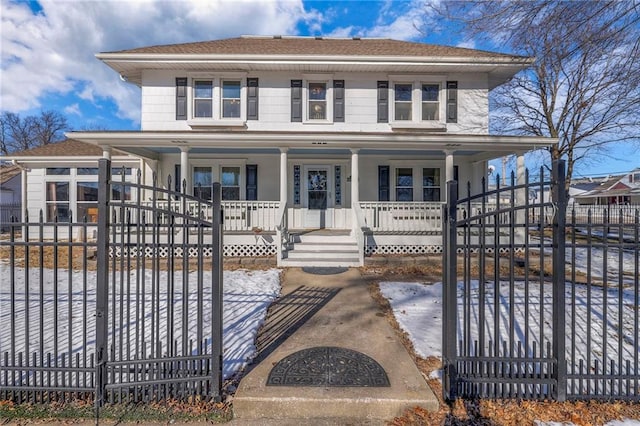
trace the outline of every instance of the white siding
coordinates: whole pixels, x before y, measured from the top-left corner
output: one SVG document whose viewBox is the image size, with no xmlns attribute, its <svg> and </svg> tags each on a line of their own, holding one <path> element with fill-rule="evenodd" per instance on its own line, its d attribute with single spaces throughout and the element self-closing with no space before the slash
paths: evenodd
<svg viewBox="0 0 640 426">
<path fill-rule="evenodd" d="M 391 126 L 386 123 L 377 123 L 377 80 L 390 80 L 389 75 L 376 73 L 339 73 L 309 76 L 298 74 L 265 72 L 259 73 L 241 74 L 243 82 L 248 77 L 259 77 L 259 120 L 246 122 L 247 128 L 251 130 L 327 132 L 334 131 L 392 132 Z M 304 81 L 321 79 L 327 81 L 328 93 L 327 103 L 332 104 L 332 80 L 345 80 L 345 123 L 339 123 L 313 123 L 307 122 L 291 123 L 290 87 L 292 79 L 300 79 Z M 192 83 L 192 75 L 186 72 L 147 70 L 143 74 L 141 126 L 143 130 L 190 130 L 189 120 L 175 120 L 175 78 L 189 76 L 189 89 Z M 488 79 L 486 74 L 451 74 L 437 76 L 439 81 L 458 81 L 458 123 L 447 124 L 447 133 L 488 134 Z M 430 79 L 429 75 L 408 76 L 413 80 Z M 191 90 L 187 90 L 189 94 L 188 117 L 192 114 Z M 219 111 L 219 105 L 214 105 L 214 117 Z M 441 102 L 445 102 L 445 89 L 441 93 Z M 221 122 L 214 118 L 210 122 Z M 246 108 L 244 98 L 242 108 Z M 198 77 L 206 75 L 199 72 Z M 307 108 L 303 107 L 303 115 Z"/>
</svg>

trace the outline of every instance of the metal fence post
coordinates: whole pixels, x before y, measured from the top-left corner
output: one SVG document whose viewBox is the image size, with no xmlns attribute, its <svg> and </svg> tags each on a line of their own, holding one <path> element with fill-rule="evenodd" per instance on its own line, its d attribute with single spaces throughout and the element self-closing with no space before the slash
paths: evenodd
<svg viewBox="0 0 640 426">
<path fill-rule="evenodd" d="M 565 162 L 561 160 L 555 160 L 552 165 L 552 202 L 556 208 L 553 223 L 553 343 L 553 355 L 557 362 L 556 371 L 557 388 L 554 396 L 557 401 L 565 401 L 567 394 L 567 370 L 565 349 L 566 345 L 565 314 L 566 307 L 565 303 L 565 280 L 566 216 L 567 200 L 565 186 Z"/>
<path fill-rule="evenodd" d="M 443 395 L 446 400 L 453 400 L 456 396 L 455 382 L 456 372 L 455 359 L 456 355 L 457 327 L 456 321 L 457 311 L 457 277 L 456 273 L 457 263 L 457 203 L 458 185 L 457 181 L 447 181 L 447 203 L 443 206 L 445 210 L 443 216 L 444 222 L 443 227 L 444 231 L 443 240 L 443 330 L 442 339 L 444 376 L 443 387 Z"/>
<path fill-rule="evenodd" d="M 221 397 L 223 364 L 222 360 L 223 346 L 223 266 L 222 262 L 223 252 L 223 212 L 221 202 L 221 184 L 217 181 L 213 186 L 212 233 L 212 295 L 213 299 L 212 304 L 212 370 L 213 378 L 212 382 L 216 387 L 215 401 L 220 401 Z"/>
<path fill-rule="evenodd" d="M 108 279 L 109 217 L 109 209 L 111 169 L 111 161 L 107 159 L 99 159 L 98 206 L 97 231 L 97 253 L 96 302 L 96 391 L 95 397 L 96 417 L 100 406 L 104 404 L 105 389 L 107 382 L 107 371 L 106 366 L 108 350 Z"/>
</svg>

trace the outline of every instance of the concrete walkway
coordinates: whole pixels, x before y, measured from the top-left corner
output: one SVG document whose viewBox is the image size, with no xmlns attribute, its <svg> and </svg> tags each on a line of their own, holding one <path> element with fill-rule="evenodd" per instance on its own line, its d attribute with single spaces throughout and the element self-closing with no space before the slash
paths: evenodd
<svg viewBox="0 0 640 426">
<path fill-rule="evenodd" d="M 235 424 L 276 424 L 280 425 L 297 424 L 381 424 L 400 415 L 407 409 L 419 406 L 432 410 L 438 410 L 438 402 L 411 358 L 382 314 L 377 304 L 371 297 L 366 283 L 357 269 L 349 269 L 339 274 L 323 275 L 307 273 L 297 267 L 284 271 L 282 297 L 270 310 L 267 321 L 258 339 L 258 359 L 253 368 L 241 381 L 233 401 Z M 300 350 L 320 346 L 340 347 L 360 352 L 372 358 L 380 364 L 388 375 L 391 387 L 327 387 L 265 386 L 272 367 L 287 356 Z"/>
</svg>

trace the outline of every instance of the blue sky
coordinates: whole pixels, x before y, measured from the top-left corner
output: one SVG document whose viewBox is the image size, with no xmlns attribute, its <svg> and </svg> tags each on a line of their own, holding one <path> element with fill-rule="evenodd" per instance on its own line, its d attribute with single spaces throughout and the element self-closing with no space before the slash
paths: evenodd
<svg viewBox="0 0 640 426">
<path fill-rule="evenodd" d="M 237 0 L 221 1 L 179 0 L 172 1 L 144 0 L 55 0 L 29 1 L 1 0 L 2 64 L 0 110 L 15 112 L 22 115 L 37 114 L 42 110 L 56 110 L 62 112 L 75 130 L 107 129 L 112 130 L 139 130 L 140 88 L 119 80 L 116 73 L 95 58 L 95 53 L 159 44 L 168 44 L 238 36 L 243 34 L 387 37 L 396 39 L 492 49 L 462 38 L 451 26 L 433 19 L 423 1 L 369 1 Z M 640 166 L 638 151 L 618 148 L 605 157 L 578 168 L 578 175 L 602 174 L 627 171 Z"/>
</svg>

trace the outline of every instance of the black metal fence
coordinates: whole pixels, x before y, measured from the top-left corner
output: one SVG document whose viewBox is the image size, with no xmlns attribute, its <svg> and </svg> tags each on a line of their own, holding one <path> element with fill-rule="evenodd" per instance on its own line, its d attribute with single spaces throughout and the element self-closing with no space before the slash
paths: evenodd
<svg viewBox="0 0 640 426">
<path fill-rule="evenodd" d="M 627 220 L 628 212 L 613 209 L 595 218 L 589 213 L 567 211 L 565 187 L 564 162 L 555 162 L 550 176 L 541 171 L 540 182 L 529 182 L 528 173 L 519 185 L 512 174 L 511 186 L 488 191 L 457 200 L 457 182 L 448 182 L 449 200 L 446 211 L 443 338 L 444 386 L 445 397 L 486 397 L 544 399 L 613 399 L 640 400 L 639 271 L 640 260 L 639 251 L 640 210 L 635 210 L 633 221 Z M 548 187 L 552 193 L 548 202 L 533 202 L 522 195 L 534 189 L 541 194 Z M 483 206 L 502 198 L 510 201 L 490 209 Z M 471 203 L 482 208 L 470 209 Z"/>
<path fill-rule="evenodd" d="M 17 221 L 21 221 L 21 217 L 22 205 L 20 202 L 13 202 L 15 203 L 0 204 L 0 233 L 8 232 L 10 229 L 10 222 L 12 222 L 12 218 L 17 219 Z"/>
<path fill-rule="evenodd" d="M 220 399 L 222 383 L 222 248 L 220 184 L 213 184 L 214 205 L 181 193 L 159 188 L 155 179 L 150 186 L 143 185 L 139 174 L 136 182 L 112 180 L 109 160 L 100 160 L 97 223 L 83 221 L 45 222 L 41 211 L 37 221 L 25 216 L 24 221 L 8 223 L 8 238 L 0 240 L 2 268 L 8 268 L 9 280 L 2 282 L 0 290 L 0 385 L 0 398 L 23 402 L 42 402 L 80 398 L 95 400 L 97 407 L 105 403 L 187 398 L 196 395 L 203 399 Z M 218 212 L 211 223 L 197 215 L 182 214 L 188 209 L 172 209 L 171 204 L 194 202 Z M 51 231 L 54 238 L 45 239 Z"/>
</svg>

